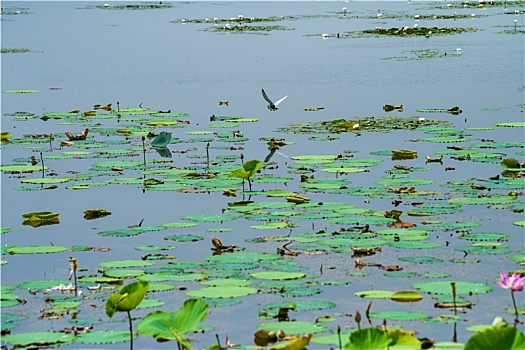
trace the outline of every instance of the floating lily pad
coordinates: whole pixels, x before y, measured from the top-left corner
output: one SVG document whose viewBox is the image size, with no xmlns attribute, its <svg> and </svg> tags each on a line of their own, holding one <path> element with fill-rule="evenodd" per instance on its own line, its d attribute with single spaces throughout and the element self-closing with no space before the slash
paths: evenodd
<svg viewBox="0 0 525 350">
<path fill-rule="evenodd" d="M 4 250 L 9 254 L 46 254 L 62 252 L 67 250 L 67 247 L 57 246 L 14 246 Z"/>
<path fill-rule="evenodd" d="M 324 332 L 328 330 L 328 328 L 313 322 L 295 321 L 291 321 L 289 322 L 273 322 L 260 324 L 256 327 L 259 329 L 263 329 L 269 331 L 273 331 L 277 333 L 277 331 L 282 330 L 286 334 L 296 334 L 317 333 Z"/>
<path fill-rule="evenodd" d="M 36 346 L 43 343 L 43 344 L 56 345 L 70 343 L 75 340 L 75 335 L 71 334 L 67 334 L 59 332 L 29 332 L 25 333 L 2 335 L 2 341 L 8 343 L 25 347 Z M 129 332 L 128 335 L 129 338 Z"/>
<path fill-rule="evenodd" d="M 428 317 L 425 313 L 421 313 L 409 311 L 384 311 L 382 312 L 370 312 L 369 316 L 371 318 L 384 319 L 394 321 L 411 321 L 420 320 L 424 319 Z"/>
<path fill-rule="evenodd" d="M 251 272 L 250 277 L 259 279 L 280 280 L 284 280 L 297 279 L 305 277 L 304 273 L 297 272 L 295 273 L 291 272 L 275 271 L 271 271 L 269 272 L 258 272 L 252 273 Z"/>
<path fill-rule="evenodd" d="M 257 293 L 257 289 L 248 287 L 241 287 L 237 286 L 235 287 L 208 287 L 200 289 L 187 292 L 185 293 L 189 296 L 195 297 L 210 298 L 235 298 Z"/>
<path fill-rule="evenodd" d="M 129 331 L 118 331 L 108 330 L 106 331 L 93 331 L 86 333 L 81 333 L 75 338 L 75 342 L 81 343 L 96 344 L 111 344 L 115 343 L 128 342 L 130 339 L 130 335 Z"/>
<path fill-rule="evenodd" d="M 452 281 L 433 281 L 431 282 L 426 282 L 418 283 L 411 285 L 411 287 L 419 290 L 422 292 L 432 294 L 452 294 L 451 282 L 455 282 L 455 287 L 457 295 L 464 294 L 478 294 L 487 292 L 492 291 L 492 287 L 481 283 L 474 282 Z"/>
</svg>

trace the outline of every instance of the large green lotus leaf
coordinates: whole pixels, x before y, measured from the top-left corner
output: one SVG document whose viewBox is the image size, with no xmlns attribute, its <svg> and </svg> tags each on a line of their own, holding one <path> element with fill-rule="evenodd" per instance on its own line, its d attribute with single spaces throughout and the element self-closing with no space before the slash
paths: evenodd
<svg viewBox="0 0 525 350">
<path fill-rule="evenodd" d="M 160 112 L 154 112 L 156 113 L 151 113 L 149 114 L 153 117 L 159 117 L 178 118 L 185 118 L 190 116 L 190 114 L 182 112 L 170 112 L 166 113 Z"/>
<path fill-rule="evenodd" d="M 114 269 L 112 270 L 104 270 L 103 274 L 108 277 L 119 278 L 128 278 L 137 277 L 145 274 L 143 273 L 146 273 L 142 270 L 122 269 Z"/>
<path fill-rule="evenodd" d="M 150 286 L 148 290 L 150 292 L 157 292 L 170 291 L 177 288 L 175 285 L 169 284 L 160 283 L 156 283 L 154 284 L 150 284 Z"/>
<path fill-rule="evenodd" d="M 425 282 L 413 284 L 412 283 L 411 287 L 419 290 L 422 292 L 432 294 L 452 294 L 451 282 L 455 282 L 456 295 L 464 294 L 464 295 L 485 293 L 492 291 L 492 287 L 482 283 L 473 282 L 453 281 L 433 281 L 429 282 Z"/>
<path fill-rule="evenodd" d="M 230 221 L 238 219 L 238 217 L 236 216 L 220 214 L 200 214 L 196 215 L 190 215 L 181 217 L 182 220 L 188 220 L 198 222 L 217 222 Z"/>
<path fill-rule="evenodd" d="M 2 92 L 7 93 L 16 93 L 20 94 L 29 93 L 36 93 L 40 92 L 39 90 L 23 89 L 16 89 L 14 90 L 2 90 Z"/>
<path fill-rule="evenodd" d="M 29 281 L 20 283 L 17 287 L 18 288 L 23 289 L 38 290 L 42 290 L 49 289 L 55 286 L 62 284 L 66 285 L 71 282 L 68 280 L 35 280 L 33 281 Z"/>
<path fill-rule="evenodd" d="M 385 290 L 368 290 L 366 291 L 362 291 L 354 293 L 357 296 L 363 298 L 372 298 L 385 299 L 393 297 L 391 296 L 396 292 Z"/>
<path fill-rule="evenodd" d="M 165 302 L 163 301 L 152 299 L 143 299 L 140 304 L 135 308 L 140 309 L 150 308 L 159 307 L 165 304 Z"/>
<path fill-rule="evenodd" d="M 387 349 L 392 340 L 388 333 L 375 328 L 365 328 L 352 332 L 349 337 L 349 341 L 344 346 L 344 350 L 368 350 L 372 349 L 379 350 Z"/>
<path fill-rule="evenodd" d="M 57 246 L 12 246 L 14 247 L 7 248 L 4 252 L 11 254 L 45 254 L 62 252 L 67 250 L 67 247 Z"/>
<path fill-rule="evenodd" d="M 485 205 L 506 204 L 516 202 L 517 198 L 513 196 L 505 195 L 492 195 L 485 197 L 473 197 L 453 198 L 449 200 L 449 202 L 461 205 Z"/>
<path fill-rule="evenodd" d="M 373 225 L 383 225 L 391 223 L 397 221 L 392 218 L 381 217 L 377 216 L 345 216 L 343 217 L 330 218 L 325 221 L 333 224 L 344 225 L 362 225 L 366 224 Z"/>
<path fill-rule="evenodd" d="M 419 138 L 418 141 L 423 141 L 437 143 L 446 143 L 465 142 L 470 141 L 470 138 L 466 137 L 459 135 L 461 136 L 441 136 L 435 137 Z"/>
<path fill-rule="evenodd" d="M 280 229 L 289 227 L 290 224 L 287 222 L 267 222 L 267 223 L 260 225 L 254 225 L 250 226 L 250 228 L 255 229 Z"/>
<path fill-rule="evenodd" d="M 381 159 L 375 158 L 361 159 L 358 158 L 354 159 L 345 159 L 341 161 L 339 160 L 329 164 L 324 164 L 324 166 L 336 168 L 337 167 L 344 167 L 342 168 L 351 167 L 368 167 L 375 166 L 384 161 Z"/>
<path fill-rule="evenodd" d="M 504 240 L 508 239 L 510 235 L 501 233 L 489 232 L 477 232 L 475 233 L 468 233 L 460 235 L 458 238 L 471 241 L 497 241 Z"/>
<path fill-rule="evenodd" d="M 10 343 L 19 347 L 32 347 L 31 345 L 37 346 L 42 343 L 51 345 L 54 344 L 58 345 L 59 344 L 69 343 L 75 340 L 75 335 L 71 334 L 67 334 L 60 332 L 26 332 L 28 333 L 8 334 L 2 336 L 2 342 Z M 128 340 L 129 338 L 129 332 L 128 334 Z"/>
<path fill-rule="evenodd" d="M 313 344 L 328 345 L 338 345 L 339 343 L 339 339 L 341 339 L 342 343 L 344 344 L 346 340 L 349 336 L 350 331 L 345 329 L 341 329 L 341 334 L 339 338 L 339 334 L 333 334 L 321 336 L 316 336 L 312 338 L 310 342 Z"/>
<path fill-rule="evenodd" d="M 370 318 L 386 319 L 394 321 L 408 321 L 421 320 L 429 317 L 425 314 L 416 312 L 408 311 L 383 311 L 381 312 L 372 312 L 369 314 Z"/>
<path fill-rule="evenodd" d="M 204 298 L 235 298 L 257 293 L 258 291 L 257 289 L 248 287 L 208 287 L 196 290 L 185 292 L 188 296 Z"/>
<path fill-rule="evenodd" d="M 383 180 L 378 180 L 374 181 L 375 184 L 389 186 L 396 186 L 394 187 L 403 186 L 414 186 L 429 185 L 434 183 L 434 181 L 433 180 L 423 179 L 387 179 Z"/>
<path fill-rule="evenodd" d="M 130 334 L 129 330 L 125 331 L 118 331 L 109 330 L 105 331 L 93 331 L 86 333 L 81 333 L 75 338 L 75 342 L 81 343 L 96 344 L 108 344 L 124 342 L 128 342 L 130 339 Z"/>
<path fill-rule="evenodd" d="M 244 287 L 248 286 L 252 284 L 252 282 L 247 280 L 243 280 L 232 278 L 226 278 L 222 279 L 217 279 L 199 282 L 202 284 L 207 285 L 214 287 Z"/>
<path fill-rule="evenodd" d="M 168 240 L 172 240 L 178 242 L 194 242 L 199 241 L 204 239 L 204 237 L 192 234 L 182 234 L 178 235 L 173 235 L 167 236 L 163 239 Z"/>
<path fill-rule="evenodd" d="M 150 266 L 155 264 L 155 262 L 143 260 L 115 260 L 117 261 L 112 261 L 102 262 L 98 264 L 100 267 L 107 268 L 114 268 L 135 267 L 143 267 Z"/>
<path fill-rule="evenodd" d="M 150 335 L 157 339 L 171 340 L 175 340 L 184 347 L 190 349 L 191 346 L 184 336 L 184 334 L 198 329 L 199 325 L 208 313 L 208 306 L 205 301 L 198 299 L 190 299 L 185 301 L 182 307 L 176 312 L 170 312 L 156 311 L 149 314 L 141 320 L 137 326 L 139 333 L 143 335 Z"/>
<path fill-rule="evenodd" d="M 336 167 L 334 168 L 326 168 L 320 169 L 320 171 L 330 173 L 337 173 L 341 174 L 346 173 L 354 173 L 365 172 L 369 170 L 359 168 L 351 167 Z"/>
<path fill-rule="evenodd" d="M 414 272 L 395 271 L 388 271 L 384 273 L 384 276 L 388 277 L 397 278 L 410 278 L 418 275 Z"/>
<path fill-rule="evenodd" d="M 427 236 L 428 234 L 428 230 L 414 229 L 391 228 L 388 229 L 383 229 L 375 231 L 376 234 L 379 234 L 385 236 L 390 239 L 392 237 L 387 237 L 390 236 L 398 236 L 401 238 L 407 236 Z"/>
<path fill-rule="evenodd" d="M 293 160 L 310 161 L 308 162 L 314 163 L 317 161 L 326 161 L 326 160 L 330 161 L 338 158 L 338 154 L 331 154 L 327 155 L 301 155 L 289 157 Z"/>
<path fill-rule="evenodd" d="M 329 301 L 304 299 L 306 300 L 293 300 L 295 311 L 302 311 L 317 310 L 330 309 L 336 306 L 336 304 Z M 285 307 L 291 303 L 284 301 L 282 302 L 277 302 L 265 304 L 263 307 L 264 309 L 273 310 L 278 309 L 282 307 Z"/>
<path fill-rule="evenodd" d="M 494 349 L 507 350 L 520 350 L 525 349 L 525 336 L 522 331 L 518 328 L 507 326 L 499 326 L 495 327 L 489 328 L 474 335 L 469 339 L 465 345 L 464 350 L 471 350 Z"/>
<path fill-rule="evenodd" d="M 10 165 L 0 165 L 0 171 L 5 172 L 27 172 L 42 171 L 42 169 L 47 170 L 49 170 L 47 166 L 42 167 L 41 165 L 31 165 L 17 164 L 14 164 Z"/>
<path fill-rule="evenodd" d="M 119 161 L 109 161 L 97 162 L 92 164 L 92 167 L 97 168 L 101 168 L 105 169 L 114 167 L 121 168 L 133 168 L 138 169 L 142 167 L 144 163 L 141 161 L 121 160 Z"/>
<path fill-rule="evenodd" d="M 336 238 L 322 239 L 318 240 L 317 243 L 323 245 L 327 245 L 331 247 L 340 247 L 344 246 L 349 247 L 349 246 L 354 247 L 359 247 L 363 248 L 379 246 L 388 242 L 385 240 L 373 238 L 354 239 L 348 238 L 337 238 L 337 235 Z"/>
<path fill-rule="evenodd" d="M 192 273 L 174 274 L 162 273 L 146 274 L 138 277 L 137 279 L 143 281 L 157 282 L 176 281 L 194 281 L 201 280 L 207 277 L 207 274 L 203 273 L 196 273 L 190 272 Z"/>
<path fill-rule="evenodd" d="M 441 247 L 442 243 L 431 242 L 409 241 L 401 241 L 399 242 L 388 242 L 388 245 L 392 247 L 398 248 L 413 249 L 428 249 Z"/>
<path fill-rule="evenodd" d="M 134 236 L 139 234 L 143 232 L 143 231 L 130 228 L 126 228 L 124 229 L 110 230 L 98 232 L 97 234 L 101 236 L 124 237 L 133 236 Z"/>
<path fill-rule="evenodd" d="M 273 254 L 253 252 L 237 252 L 233 254 L 221 255 L 210 256 L 203 258 L 206 260 L 212 262 L 219 263 L 219 262 L 232 264 L 239 263 L 251 263 L 259 261 L 267 261 L 278 260 L 282 258 L 279 254 Z"/>
<path fill-rule="evenodd" d="M 20 326 L 18 321 L 22 321 L 28 318 L 25 316 L 3 312 L 0 315 L 0 321 L 2 325 L 1 328 L 4 330 L 11 330 Z M 17 304 L 18 306 L 18 301 Z"/>
<path fill-rule="evenodd" d="M 51 178 L 47 177 L 49 178 L 41 178 L 25 179 L 21 180 L 21 183 L 42 184 L 53 184 L 69 182 L 71 178 L 67 178 L 53 177 Z"/>
<path fill-rule="evenodd" d="M 186 228 L 198 226 L 198 224 L 196 223 L 175 222 L 174 222 L 170 223 L 166 223 L 161 225 L 164 226 L 168 228 Z"/>
<path fill-rule="evenodd" d="M 494 242 L 474 242 L 469 246 L 460 246 L 453 249 L 462 252 L 467 252 L 471 254 L 506 254 L 510 252 L 510 248 L 507 246 L 500 243 Z"/>
<path fill-rule="evenodd" d="M 138 281 L 124 286 L 118 293 L 110 295 L 106 303 L 106 314 L 111 318 L 118 311 L 128 311 L 132 310 L 138 306 L 142 301 L 145 295 L 148 290 L 150 282 L 145 281 Z"/>
<path fill-rule="evenodd" d="M 328 330 L 328 328 L 313 322 L 295 321 L 288 322 L 272 322 L 260 324 L 256 327 L 259 329 L 263 329 L 269 331 L 267 332 L 273 331 L 277 333 L 279 330 L 283 330 L 285 334 L 295 334 L 316 333 L 324 332 Z"/>
<path fill-rule="evenodd" d="M 297 279 L 305 277 L 307 275 L 304 273 L 298 272 L 294 272 L 272 271 L 267 271 L 265 272 L 258 272 L 252 273 L 251 272 L 250 277 L 259 279 L 280 280 L 286 280 Z"/>
</svg>

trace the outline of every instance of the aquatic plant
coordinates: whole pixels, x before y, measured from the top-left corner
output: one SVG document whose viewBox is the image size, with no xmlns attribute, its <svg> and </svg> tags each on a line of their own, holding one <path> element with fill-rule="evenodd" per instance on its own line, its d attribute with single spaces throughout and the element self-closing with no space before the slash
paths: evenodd
<svg viewBox="0 0 525 350">
<path fill-rule="evenodd" d="M 234 177 L 243 179 L 248 181 L 250 191 L 252 191 L 251 180 L 250 182 L 250 177 L 254 174 L 261 168 L 263 164 L 260 160 L 253 159 L 243 163 L 242 168 L 234 171 L 229 174 L 228 177 Z"/>
<path fill-rule="evenodd" d="M 515 324 L 519 323 L 518 312 L 514 295 L 514 292 L 524 291 L 523 290 L 525 286 L 525 277 L 521 277 L 520 273 L 513 272 L 511 276 L 505 272 L 500 272 L 501 281 L 496 281 L 495 283 L 502 288 L 510 290 L 514 308 L 515 316 Z"/>
<path fill-rule="evenodd" d="M 202 299 L 188 299 L 177 312 L 169 312 L 157 311 L 150 313 L 143 318 L 136 327 L 141 335 L 148 335 L 152 336 L 159 341 L 163 341 L 176 340 L 179 345 L 188 350 L 192 349 L 191 345 L 185 337 L 184 334 L 197 330 L 199 325 L 207 315 L 209 307 Z"/>
<path fill-rule="evenodd" d="M 130 349 L 133 349 L 133 341 L 132 320 L 130 311 L 136 308 L 142 301 L 149 288 L 150 284 L 148 281 L 137 281 L 123 287 L 120 291 L 109 296 L 107 301 L 105 310 L 108 317 L 112 318 L 117 311 L 124 311 L 127 313 L 129 322 L 130 344 Z"/>
</svg>

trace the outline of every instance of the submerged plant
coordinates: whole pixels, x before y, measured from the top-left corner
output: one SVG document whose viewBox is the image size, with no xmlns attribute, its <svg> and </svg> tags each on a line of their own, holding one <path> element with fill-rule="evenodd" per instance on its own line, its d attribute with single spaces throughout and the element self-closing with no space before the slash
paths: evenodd
<svg viewBox="0 0 525 350">
<path fill-rule="evenodd" d="M 521 277 L 519 273 L 515 272 L 510 276 L 505 272 L 500 272 L 501 281 L 496 281 L 496 284 L 502 288 L 510 290 L 514 308 L 515 312 L 515 324 L 519 323 L 518 312 L 514 295 L 514 292 L 523 291 L 525 284 L 525 277 Z"/>
<path fill-rule="evenodd" d="M 123 311 L 127 312 L 129 322 L 130 338 L 130 349 L 133 349 L 133 342 L 132 321 L 130 311 L 136 308 L 142 301 L 150 285 L 148 281 L 138 281 L 125 286 L 117 293 L 110 295 L 106 304 L 106 313 L 111 319 L 117 311 Z"/>
</svg>

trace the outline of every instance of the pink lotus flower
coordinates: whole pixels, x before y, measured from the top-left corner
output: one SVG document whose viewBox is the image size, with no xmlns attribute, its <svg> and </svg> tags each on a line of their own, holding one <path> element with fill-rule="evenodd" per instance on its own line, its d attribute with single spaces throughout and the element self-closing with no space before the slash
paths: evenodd
<svg viewBox="0 0 525 350">
<path fill-rule="evenodd" d="M 521 291 L 524 289 L 525 285 L 525 277 L 520 277 L 520 273 L 514 272 L 511 277 L 505 272 L 500 272 L 501 282 L 500 281 L 496 281 L 495 283 L 502 288 L 511 290 L 513 292 L 517 291 Z"/>
</svg>

